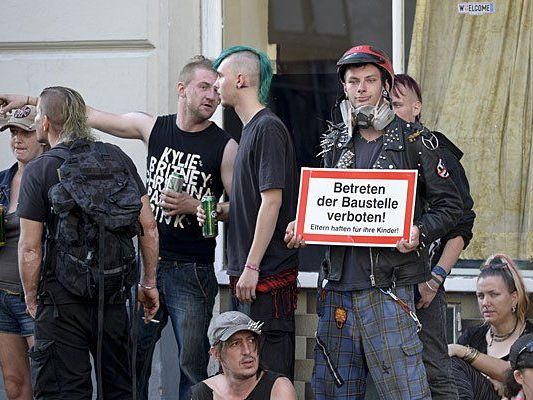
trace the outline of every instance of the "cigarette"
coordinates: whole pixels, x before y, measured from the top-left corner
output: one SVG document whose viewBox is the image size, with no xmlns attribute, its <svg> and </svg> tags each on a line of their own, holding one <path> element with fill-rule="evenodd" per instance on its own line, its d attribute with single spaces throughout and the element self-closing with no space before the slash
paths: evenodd
<svg viewBox="0 0 533 400">
<path fill-rule="evenodd" d="M 146 321 L 154 323 L 160 323 L 160 320 L 152 319 L 147 319 L 146 317 L 142 317 L 142 319 L 144 319 Z"/>
</svg>

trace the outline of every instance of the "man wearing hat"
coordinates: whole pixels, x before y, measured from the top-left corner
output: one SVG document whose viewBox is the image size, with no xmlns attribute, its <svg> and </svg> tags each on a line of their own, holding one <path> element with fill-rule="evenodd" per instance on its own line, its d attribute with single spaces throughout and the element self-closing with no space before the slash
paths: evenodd
<svg viewBox="0 0 533 400">
<path fill-rule="evenodd" d="M 26 310 L 18 267 L 17 247 L 19 239 L 19 220 L 16 211 L 22 175 L 28 162 L 39 156 L 43 151 L 43 147 L 37 140 L 34 120 L 36 113 L 36 107 L 27 105 L 19 109 L 14 110 L 10 117 L 0 124 L 0 131 L 10 130 L 10 146 L 16 161 L 10 168 L 0 172 L 0 204 L 3 208 L 1 225 L 0 246 L 0 348 L 5 350 L 0 352 L 0 364 L 2 368 L 5 389 L 8 399 L 32 399 L 31 379 L 27 351 L 33 344 L 34 324 L 32 319 Z"/>
<path fill-rule="evenodd" d="M 212 321 L 208 330 L 208 335 L 211 347 L 210 354 L 220 363 L 220 373 L 199 383 L 192 388 L 192 400 L 209 400 L 214 398 L 233 399 L 259 400 L 271 398 L 289 400 L 296 399 L 296 394 L 293 386 L 289 379 L 280 374 L 262 369 L 260 365 L 259 354 L 261 328 L 263 323 L 254 321 L 246 315 L 237 311 L 230 311 L 221 314 Z"/>
<path fill-rule="evenodd" d="M 527 334 L 518 338 L 511 347 L 509 354 L 509 361 L 511 367 L 507 381 L 505 394 L 508 398 L 512 398 L 516 400 L 525 399 L 533 399 L 533 334 Z"/>
</svg>

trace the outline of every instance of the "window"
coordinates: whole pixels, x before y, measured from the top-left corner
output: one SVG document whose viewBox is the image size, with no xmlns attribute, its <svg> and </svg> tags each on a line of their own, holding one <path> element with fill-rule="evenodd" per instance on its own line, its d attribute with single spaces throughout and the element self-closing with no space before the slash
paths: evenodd
<svg viewBox="0 0 533 400">
<path fill-rule="evenodd" d="M 356 44 L 372 44 L 392 56 L 392 4 L 393 0 L 385 1 L 363 0 L 232 0 L 223 2 L 224 27 L 223 32 L 223 47 L 241 44 L 254 46 L 268 53 L 275 68 L 275 74 L 272 85 L 269 106 L 286 124 L 293 137 L 299 166 L 318 167 L 321 161 L 317 156 L 320 135 L 326 130 L 326 120 L 330 120 L 330 111 L 336 100 L 343 92 L 336 75 L 336 62 L 346 50 Z M 300 271 L 318 271 L 324 249 L 320 246 L 309 246 L 300 253 Z M 416 0 L 404 0 L 405 36 L 405 58 L 407 61 Z M 240 136 L 241 126 L 239 119 L 232 110 L 224 110 L 224 128 L 238 140 Z"/>
</svg>

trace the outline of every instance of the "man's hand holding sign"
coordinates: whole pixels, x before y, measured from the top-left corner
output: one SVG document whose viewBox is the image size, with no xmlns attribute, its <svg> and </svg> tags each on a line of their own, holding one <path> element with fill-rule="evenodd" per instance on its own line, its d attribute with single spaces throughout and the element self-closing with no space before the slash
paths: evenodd
<svg viewBox="0 0 533 400">
<path fill-rule="evenodd" d="M 339 245 L 392 247 L 396 246 L 400 252 L 405 253 L 415 250 L 419 243 L 419 231 L 416 226 L 411 228 L 413 218 L 417 171 L 405 170 L 384 171 L 380 170 L 361 170 L 315 169 L 303 168 L 300 186 L 299 200 L 296 223 L 292 223 L 287 227 L 286 238 L 289 247 L 302 247 L 305 243 Z"/>
</svg>

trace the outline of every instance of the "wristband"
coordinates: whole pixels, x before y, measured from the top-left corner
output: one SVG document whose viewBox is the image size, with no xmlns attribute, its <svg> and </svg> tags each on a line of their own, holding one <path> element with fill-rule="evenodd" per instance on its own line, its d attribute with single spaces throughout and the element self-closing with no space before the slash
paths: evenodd
<svg viewBox="0 0 533 400">
<path fill-rule="evenodd" d="M 155 289 L 158 287 L 156 286 L 149 286 L 142 283 L 139 283 L 138 286 L 145 289 L 150 290 Z"/>
<path fill-rule="evenodd" d="M 437 283 L 439 287 L 444 283 L 444 279 L 443 281 L 439 280 L 436 276 L 432 274 L 431 276 L 431 280 L 432 280 L 436 283 Z"/>
<path fill-rule="evenodd" d="M 245 266 L 243 267 L 250 269 L 259 273 L 260 271 L 260 269 L 258 265 L 250 264 L 245 264 Z"/>
<path fill-rule="evenodd" d="M 443 282 L 446 279 L 448 275 L 449 275 L 444 268 L 438 265 L 436 265 L 432 268 L 432 272 L 439 276 L 443 278 Z"/>
<path fill-rule="evenodd" d="M 425 281 L 427 282 L 425 282 L 427 286 L 431 291 L 436 292 L 439 290 L 434 288 L 428 283 L 430 282 Z"/>
</svg>

